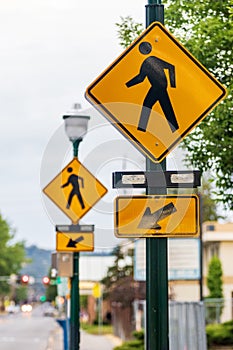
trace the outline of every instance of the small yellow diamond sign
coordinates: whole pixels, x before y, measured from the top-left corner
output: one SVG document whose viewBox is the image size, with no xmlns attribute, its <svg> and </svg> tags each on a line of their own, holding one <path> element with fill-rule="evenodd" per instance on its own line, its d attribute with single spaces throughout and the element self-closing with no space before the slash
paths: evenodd
<svg viewBox="0 0 233 350">
<path fill-rule="evenodd" d="M 77 158 L 74 158 L 47 186 L 42 190 L 75 224 L 104 196 L 107 192 L 107 190 L 102 183 L 97 179 L 79 162 Z"/>
<path fill-rule="evenodd" d="M 57 232 L 56 241 L 56 250 L 59 251 L 68 251 L 72 252 L 87 251 L 93 251 L 94 249 L 94 234 L 92 233 L 85 233 L 87 232 L 79 233 L 61 232 Z"/>
</svg>

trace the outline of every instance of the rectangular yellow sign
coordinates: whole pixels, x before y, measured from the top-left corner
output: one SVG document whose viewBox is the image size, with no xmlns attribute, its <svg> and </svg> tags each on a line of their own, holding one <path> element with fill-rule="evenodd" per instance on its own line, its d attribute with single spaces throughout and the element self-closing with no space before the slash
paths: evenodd
<svg viewBox="0 0 233 350">
<path fill-rule="evenodd" d="M 135 237 L 198 237 L 200 231 L 199 212 L 199 197 L 195 195 L 143 195 L 141 196 L 127 196 L 117 197 L 115 200 L 115 223 L 114 231 L 116 236 L 120 238 Z"/>
<path fill-rule="evenodd" d="M 59 251 L 79 252 L 82 251 L 93 251 L 94 249 L 94 234 L 92 233 L 88 233 L 84 232 L 80 233 L 58 232 L 57 232 L 56 239 L 56 250 Z"/>
</svg>

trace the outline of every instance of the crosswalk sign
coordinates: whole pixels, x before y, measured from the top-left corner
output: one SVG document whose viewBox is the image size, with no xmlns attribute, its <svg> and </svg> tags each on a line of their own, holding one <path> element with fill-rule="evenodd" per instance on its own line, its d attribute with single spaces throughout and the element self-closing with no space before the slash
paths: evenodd
<svg viewBox="0 0 233 350">
<path fill-rule="evenodd" d="M 75 158 L 42 190 L 72 221 L 75 225 L 103 196 L 107 193 L 107 190 L 103 184 L 91 174 L 89 170 Z"/>
<path fill-rule="evenodd" d="M 187 134 L 210 113 L 213 108 L 226 96 L 226 89 L 213 76 L 169 31 L 159 22 L 154 22 L 93 82 L 89 86 L 86 91 L 86 98 L 99 111 L 139 150 L 149 157 L 153 162 L 161 162 L 176 145 L 180 143 Z"/>
</svg>

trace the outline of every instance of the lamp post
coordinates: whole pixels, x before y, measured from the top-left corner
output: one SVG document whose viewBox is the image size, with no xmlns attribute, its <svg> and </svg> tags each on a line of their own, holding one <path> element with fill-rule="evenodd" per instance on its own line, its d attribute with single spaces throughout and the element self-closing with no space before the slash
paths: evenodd
<svg viewBox="0 0 233 350">
<path fill-rule="evenodd" d="M 80 309 L 79 286 L 79 252 L 73 252 L 73 277 L 71 277 L 71 295 L 70 318 L 70 350 L 79 350 L 80 338 L 80 328 L 79 313 Z M 65 115 L 63 117 L 65 124 L 65 130 L 67 135 L 69 139 L 73 145 L 73 156 L 78 158 L 78 153 L 79 145 L 87 131 L 88 123 L 90 117 L 85 115 L 80 111 L 81 105 L 76 103 L 71 111 Z"/>
</svg>

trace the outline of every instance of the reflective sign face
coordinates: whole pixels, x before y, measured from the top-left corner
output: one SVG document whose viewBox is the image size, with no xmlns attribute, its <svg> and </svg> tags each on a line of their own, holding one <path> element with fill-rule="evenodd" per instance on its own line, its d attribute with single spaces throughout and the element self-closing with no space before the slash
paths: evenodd
<svg viewBox="0 0 233 350">
<path fill-rule="evenodd" d="M 43 191 L 75 224 L 106 194 L 107 190 L 75 157 L 44 189 Z"/>
<path fill-rule="evenodd" d="M 139 149 L 155 162 L 160 162 L 226 95 L 226 90 L 160 23 L 154 21 L 132 45 L 128 48 L 87 88 L 86 97 L 103 115 L 112 122 L 115 127 Z"/>
<path fill-rule="evenodd" d="M 72 252 L 87 251 L 93 251 L 94 249 L 94 234 L 92 233 L 84 233 L 86 232 L 80 233 L 76 233 L 58 232 L 56 238 L 56 250 L 59 251 L 68 251 Z"/>
<path fill-rule="evenodd" d="M 189 237 L 197 237 L 199 234 L 199 198 L 195 195 L 147 195 L 149 196 L 117 197 L 115 200 L 115 235 L 120 238 L 131 237 L 180 237 L 184 236 Z"/>
</svg>

